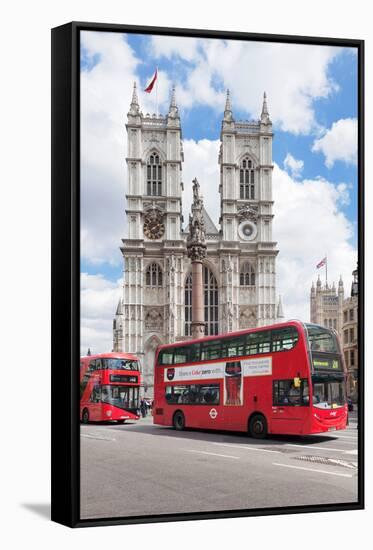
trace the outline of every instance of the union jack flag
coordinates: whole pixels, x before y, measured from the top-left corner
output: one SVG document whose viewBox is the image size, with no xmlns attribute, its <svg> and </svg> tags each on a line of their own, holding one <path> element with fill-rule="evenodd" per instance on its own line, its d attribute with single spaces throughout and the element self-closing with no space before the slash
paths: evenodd
<svg viewBox="0 0 373 550">
<path fill-rule="evenodd" d="M 327 257 L 325 257 L 317 264 L 316 268 L 318 269 L 324 266 L 325 264 L 326 266 L 327 261 Z"/>
</svg>

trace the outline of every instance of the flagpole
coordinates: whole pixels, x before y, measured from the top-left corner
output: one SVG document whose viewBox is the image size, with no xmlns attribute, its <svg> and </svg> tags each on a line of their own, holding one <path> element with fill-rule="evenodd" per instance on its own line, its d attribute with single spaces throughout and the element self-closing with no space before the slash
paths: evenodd
<svg viewBox="0 0 373 550">
<path fill-rule="evenodd" d="M 156 81 L 156 118 L 158 118 L 158 67 L 156 67 L 156 72 L 157 76 Z"/>
<path fill-rule="evenodd" d="M 327 255 L 325 255 L 326 260 L 325 265 L 326 269 L 325 273 L 326 277 L 326 287 L 327 285 L 327 279 L 328 281 L 327 272 Z"/>
</svg>

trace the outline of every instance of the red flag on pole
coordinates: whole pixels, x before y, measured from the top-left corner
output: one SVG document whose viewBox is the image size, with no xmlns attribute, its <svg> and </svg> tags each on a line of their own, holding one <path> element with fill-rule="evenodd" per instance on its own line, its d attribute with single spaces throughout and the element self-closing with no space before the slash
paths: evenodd
<svg viewBox="0 0 373 550">
<path fill-rule="evenodd" d="M 157 68 L 152 79 L 148 85 L 144 90 L 145 92 L 150 93 L 152 90 L 157 79 Z"/>
<path fill-rule="evenodd" d="M 325 264 L 326 266 L 327 258 L 328 257 L 324 257 L 317 265 L 316 268 L 318 269 L 324 266 Z"/>
</svg>

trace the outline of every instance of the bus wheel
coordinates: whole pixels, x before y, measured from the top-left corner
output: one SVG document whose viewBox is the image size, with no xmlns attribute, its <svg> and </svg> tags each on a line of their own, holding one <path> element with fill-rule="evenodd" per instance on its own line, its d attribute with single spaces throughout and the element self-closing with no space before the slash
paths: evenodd
<svg viewBox="0 0 373 550">
<path fill-rule="evenodd" d="M 264 416 L 260 414 L 254 414 L 251 418 L 249 422 L 249 435 L 254 438 L 261 439 L 266 438 L 268 431 L 267 422 Z"/>
<path fill-rule="evenodd" d="M 87 409 L 85 409 L 83 410 L 82 419 L 83 423 L 86 424 L 89 422 L 89 413 Z"/>
<path fill-rule="evenodd" d="M 185 419 L 184 414 L 180 411 L 176 411 L 173 417 L 173 426 L 176 430 L 181 431 L 184 429 L 185 425 Z"/>
</svg>

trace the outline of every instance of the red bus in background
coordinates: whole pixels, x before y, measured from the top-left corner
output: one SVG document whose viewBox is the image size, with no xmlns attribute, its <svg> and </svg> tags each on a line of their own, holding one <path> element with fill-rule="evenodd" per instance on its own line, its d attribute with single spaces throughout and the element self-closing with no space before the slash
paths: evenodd
<svg viewBox="0 0 373 550">
<path fill-rule="evenodd" d="M 207 429 L 246 431 L 253 437 L 262 438 L 268 434 L 311 434 L 344 429 L 347 422 L 346 371 L 339 341 L 336 331 L 319 326 L 298 321 L 290 321 L 285 323 L 179 343 L 159 346 L 156 353 L 153 417 L 155 424 L 171 426 L 178 430 L 188 427 Z"/>
<path fill-rule="evenodd" d="M 80 419 L 84 423 L 91 421 L 116 421 L 123 424 L 126 420 L 139 420 L 138 411 L 139 405 L 140 371 L 138 358 L 134 354 L 120 353 L 107 353 L 97 355 L 85 356 L 80 359 Z"/>
</svg>

